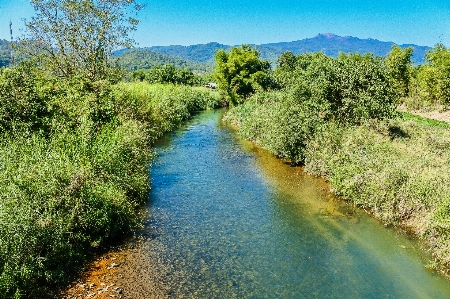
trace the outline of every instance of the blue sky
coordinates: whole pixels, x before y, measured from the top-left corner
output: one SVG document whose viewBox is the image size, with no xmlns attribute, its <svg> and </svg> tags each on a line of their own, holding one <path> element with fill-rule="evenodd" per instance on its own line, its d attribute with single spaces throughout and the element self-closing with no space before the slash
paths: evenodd
<svg viewBox="0 0 450 299">
<path fill-rule="evenodd" d="M 223 1 L 201 0 L 190 1 L 182 0 L 137 0 L 147 6 L 137 15 L 141 22 L 138 30 L 133 35 L 139 46 L 172 45 L 178 44 L 185 45 L 213 42 L 234 45 L 245 43 L 258 44 L 273 42 L 290 41 L 313 37 L 320 33 L 332 33 L 343 36 L 353 36 L 361 38 L 371 38 L 403 44 L 408 43 L 431 46 L 439 42 L 450 48 L 450 0 L 334 0 L 262 0 L 258 1 L 248 0 L 233 0 Z M 0 0 L 0 38 L 9 39 L 9 19 L 13 22 L 14 35 L 18 35 L 23 23 L 20 18 L 30 18 L 33 13 L 29 0 Z"/>
</svg>

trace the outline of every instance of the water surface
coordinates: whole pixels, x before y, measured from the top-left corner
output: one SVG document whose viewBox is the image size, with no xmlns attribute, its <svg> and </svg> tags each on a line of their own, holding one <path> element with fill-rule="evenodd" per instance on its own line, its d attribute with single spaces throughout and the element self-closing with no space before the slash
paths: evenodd
<svg viewBox="0 0 450 299">
<path fill-rule="evenodd" d="M 426 269 L 427 257 L 415 244 L 400 232 L 386 228 L 363 212 L 336 199 L 328 191 L 325 181 L 303 174 L 300 168 L 291 167 L 250 143 L 240 140 L 232 130 L 221 124 L 222 111 L 208 111 L 198 115 L 184 127 L 162 139 L 157 145 L 158 157 L 151 169 L 152 189 L 148 207 L 153 218 L 146 229 L 153 235 L 156 251 L 147 253 L 169 266 L 170 271 L 162 278 L 170 290 L 170 297 L 177 298 L 450 298 L 450 282 L 432 271 Z"/>
</svg>

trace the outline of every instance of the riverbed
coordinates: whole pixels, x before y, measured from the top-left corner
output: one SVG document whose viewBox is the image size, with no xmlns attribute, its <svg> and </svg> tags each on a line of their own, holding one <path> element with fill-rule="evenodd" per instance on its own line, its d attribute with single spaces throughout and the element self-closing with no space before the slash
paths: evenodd
<svg viewBox="0 0 450 299">
<path fill-rule="evenodd" d="M 400 231 L 385 227 L 366 213 L 333 196 L 326 182 L 319 178 L 305 175 L 300 167 L 294 167 L 250 143 L 240 139 L 234 131 L 221 122 L 224 109 L 200 113 L 178 130 L 162 138 L 156 145 L 157 158 L 151 168 L 152 186 L 147 207 L 149 218 L 134 244 L 121 252 L 121 262 L 115 275 L 120 278 L 114 285 L 120 284 L 120 297 L 125 298 L 402 298 L 450 298 L 450 282 L 427 267 L 431 257 L 419 247 L 418 242 Z"/>
</svg>

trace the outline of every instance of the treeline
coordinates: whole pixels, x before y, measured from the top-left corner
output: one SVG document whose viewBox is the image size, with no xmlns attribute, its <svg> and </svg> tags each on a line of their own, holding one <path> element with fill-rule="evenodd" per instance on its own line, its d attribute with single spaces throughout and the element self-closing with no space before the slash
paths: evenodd
<svg viewBox="0 0 450 299">
<path fill-rule="evenodd" d="M 412 48 L 401 49 L 395 46 L 386 57 L 376 57 L 371 55 L 341 54 L 336 59 L 320 53 L 294 55 L 287 51 L 279 58 L 277 68 L 272 72 L 265 61 L 261 61 L 257 51 L 247 46 L 233 49 L 229 52 L 219 51 L 216 56 L 217 67 L 215 75 L 219 88 L 233 107 L 224 119 L 235 125 L 240 135 L 258 144 L 280 157 L 289 159 L 291 163 L 303 165 L 306 172 L 325 177 L 330 183 L 335 193 L 366 209 L 386 224 L 405 227 L 424 240 L 437 260 L 431 265 L 438 269 L 450 270 L 450 186 L 450 124 L 433 122 L 396 111 L 399 104 L 413 102 L 422 105 L 436 104 L 446 108 L 450 104 L 448 93 L 450 89 L 450 50 L 439 45 L 427 53 L 427 63 L 417 67 L 411 63 Z"/>
<path fill-rule="evenodd" d="M 191 71 L 184 69 L 178 69 L 174 66 L 169 64 L 164 65 L 158 65 L 148 70 L 138 70 L 131 73 L 130 77 L 131 81 L 137 81 L 151 83 L 184 85 L 197 86 L 202 86 L 214 79 L 210 74 L 203 75 L 199 75 L 195 74 Z"/>
</svg>

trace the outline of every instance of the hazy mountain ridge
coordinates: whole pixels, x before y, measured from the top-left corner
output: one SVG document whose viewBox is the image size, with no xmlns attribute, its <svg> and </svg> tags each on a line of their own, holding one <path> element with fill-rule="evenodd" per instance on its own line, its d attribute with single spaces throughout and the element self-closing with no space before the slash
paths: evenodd
<svg viewBox="0 0 450 299">
<path fill-rule="evenodd" d="M 291 51 L 295 54 L 301 54 L 307 52 L 316 52 L 321 51 L 330 56 L 337 56 L 339 52 L 357 52 L 361 54 L 367 53 L 371 53 L 377 56 L 385 56 L 391 49 L 395 42 L 385 42 L 374 39 L 362 39 L 350 36 L 343 37 L 329 33 L 324 34 L 320 34 L 315 37 L 289 42 L 270 43 L 258 45 L 253 45 L 258 48 L 261 53 L 262 58 L 267 59 L 272 62 L 276 60 L 281 53 L 285 51 Z M 205 44 L 200 44 L 188 46 L 175 45 L 169 46 L 156 46 L 145 48 L 151 51 L 162 53 L 188 60 L 200 62 L 212 63 L 215 52 L 219 49 L 229 50 L 231 46 L 213 42 Z M 414 52 L 412 60 L 416 63 L 423 63 L 425 60 L 425 55 L 426 51 L 432 49 L 431 47 L 411 44 L 398 45 L 403 48 L 410 46 L 414 47 Z"/>
</svg>

